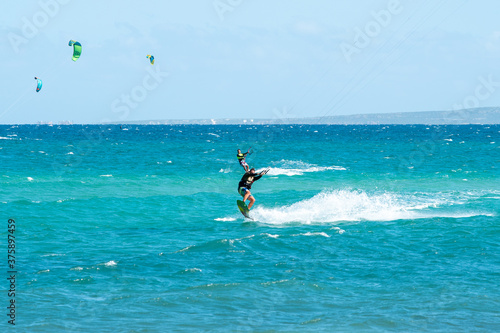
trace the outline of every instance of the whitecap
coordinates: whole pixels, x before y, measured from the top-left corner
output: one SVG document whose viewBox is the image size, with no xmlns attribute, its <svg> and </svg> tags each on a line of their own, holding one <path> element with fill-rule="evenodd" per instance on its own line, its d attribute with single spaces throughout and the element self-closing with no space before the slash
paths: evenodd
<svg viewBox="0 0 500 333">
<path fill-rule="evenodd" d="M 339 234 L 342 234 L 346 231 L 338 227 L 334 227 L 330 229 L 332 230 L 336 230 Z"/>
<path fill-rule="evenodd" d="M 198 268 L 194 267 L 196 268 L 189 268 L 184 270 L 184 272 L 202 272 L 202 270 Z"/>
<path fill-rule="evenodd" d="M 237 218 L 226 217 L 224 218 L 219 218 L 213 219 L 216 221 L 227 222 L 231 221 L 235 221 L 236 219 Z"/>
<path fill-rule="evenodd" d="M 262 282 L 261 285 L 269 285 L 283 283 L 290 281 L 291 280 L 285 279 L 280 280 L 267 282 Z"/>
<path fill-rule="evenodd" d="M 308 232 L 304 233 L 291 235 L 294 236 L 321 236 L 329 238 L 330 236 L 324 232 Z"/>
<path fill-rule="evenodd" d="M 188 246 L 182 249 L 175 252 L 173 253 L 177 253 L 184 252 L 188 250 L 193 247 L 195 246 L 193 245 L 189 245 L 191 246 Z"/>
<path fill-rule="evenodd" d="M 275 238 L 275 239 L 279 237 L 281 235 L 275 235 L 267 233 L 264 233 L 263 235 L 271 238 Z"/>
<path fill-rule="evenodd" d="M 245 239 L 250 239 L 256 236 L 254 235 L 248 235 L 250 236 L 241 237 L 243 238 L 232 239 L 228 240 L 228 241 L 229 244 L 232 245 L 235 243 L 233 242 L 240 242 Z M 223 240 L 223 241 L 227 241 L 227 240 Z"/>
</svg>

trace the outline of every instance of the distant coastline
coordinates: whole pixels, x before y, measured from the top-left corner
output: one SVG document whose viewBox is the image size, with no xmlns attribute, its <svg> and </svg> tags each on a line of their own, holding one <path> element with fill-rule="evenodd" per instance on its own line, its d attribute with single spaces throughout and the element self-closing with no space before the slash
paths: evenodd
<svg viewBox="0 0 500 333">
<path fill-rule="evenodd" d="M 457 125 L 478 124 L 476 125 L 500 124 L 500 107 L 487 107 L 483 108 L 479 108 L 448 111 L 432 111 L 389 113 L 363 114 L 321 117 L 287 118 L 271 118 L 267 119 L 245 118 L 201 119 L 179 119 L 145 120 L 119 121 L 107 122 L 104 124 L 118 124 L 157 125 L 281 125 L 305 124 L 312 125 L 411 125 Z M 65 125 L 74 123 L 66 121 L 58 123 L 58 125 Z M 38 122 L 38 124 L 48 124 L 45 122 Z"/>
</svg>

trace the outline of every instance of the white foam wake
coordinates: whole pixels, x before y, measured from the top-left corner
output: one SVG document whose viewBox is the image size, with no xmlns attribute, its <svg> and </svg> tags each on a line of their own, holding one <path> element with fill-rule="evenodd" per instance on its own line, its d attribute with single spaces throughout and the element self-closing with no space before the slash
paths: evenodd
<svg viewBox="0 0 500 333">
<path fill-rule="evenodd" d="M 273 208 L 267 208 L 260 205 L 252 210 L 252 217 L 257 221 L 277 225 L 291 223 L 300 223 L 304 224 L 341 222 L 350 221 L 391 221 L 403 219 L 414 219 L 438 217 L 466 217 L 486 214 L 473 212 L 459 212 L 451 208 L 453 204 L 449 197 L 443 196 L 417 195 L 407 195 L 390 193 L 368 194 L 363 191 L 347 190 L 323 191 L 311 198 L 299 201 L 291 205 Z"/>
<path fill-rule="evenodd" d="M 304 173 L 321 172 L 329 170 L 346 170 L 346 168 L 339 166 L 331 165 L 333 166 L 320 166 L 300 161 L 280 160 L 282 161 L 274 162 L 272 163 L 277 166 L 270 168 L 268 175 L 283 175 L 290 176 L 303 175 Z"/>
</svg>

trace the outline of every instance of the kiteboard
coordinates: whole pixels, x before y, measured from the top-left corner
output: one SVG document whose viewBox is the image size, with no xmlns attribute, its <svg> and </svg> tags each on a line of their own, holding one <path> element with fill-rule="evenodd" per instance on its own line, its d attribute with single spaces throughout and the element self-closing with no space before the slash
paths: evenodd
<svg viewBox="0 0 500 333">
<path fill-rule="evenodd" d="M 250 217 L 249 213 L 249 210 L 245 202 L 240 200 L 237 200 L 237 205 L 240 211 L 246 218 L 254 220 Z"/>
</svg>

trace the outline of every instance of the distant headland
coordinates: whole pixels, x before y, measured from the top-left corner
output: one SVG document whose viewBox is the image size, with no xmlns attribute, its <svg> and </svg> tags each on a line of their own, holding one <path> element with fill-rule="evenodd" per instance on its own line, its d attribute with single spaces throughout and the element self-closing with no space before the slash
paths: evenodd
<svg viewBox="0 0 500 333">
<path fill-rule="evenodd" d="M 133 120 L 111 121 L 97 124 L 114 124 L 118 125 L 125 124 L 150 125 L 291 125 L 295 124 L 320 125 L 415 125 L 419 124 L 424 125 L 460 125 L 475 124 L 479 125 L 500 124 L 500 107 L 485 107 L 479 108 L 445 111 L 400 112 L 396 113 L 378 113 L 347 115 L 316 117 L 274 117 L 265 119 L 253 118 L 230 118 L 208 119 L 173 119 L 151 120 Z M 47 124 L 69 125 L 76 124 L 71 121 L 51 122 L 44 122 L 40 121 L 36 124 L 42 125 Z"/>
<path fill-rule="evenodd" d="M 276 117 L 267 119 L 247 118 L 202 119 L 174 119 L 110 122 L 110 124 L 153 124 L 160 125 L 165 124 L 176 125 L 180 124 L 215 125 L 277 125 L 282 124 L 287 125 L 291 124 L 346 125 L 372 125 L 407 124 L 442 125 L 451 124 L 455 125 L 470 124 L 500 124 L 500 107 L 489 107 L 487 108 L 479 108 L 448 111 L 434 111 L 410 112 L 363 114 L 319 117 L 287 118 L 278 118 Z"/>
</svg>

